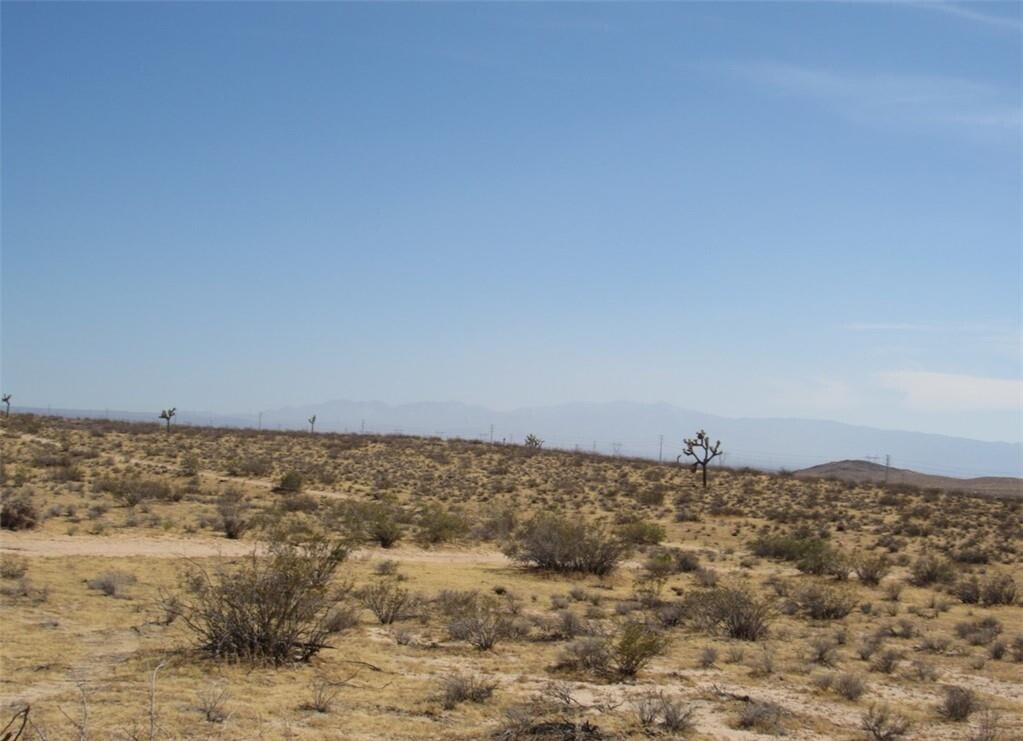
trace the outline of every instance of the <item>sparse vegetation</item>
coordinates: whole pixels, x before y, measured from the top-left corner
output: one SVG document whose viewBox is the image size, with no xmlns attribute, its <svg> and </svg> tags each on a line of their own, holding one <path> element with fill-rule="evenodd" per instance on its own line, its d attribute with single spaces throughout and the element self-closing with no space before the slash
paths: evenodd
<svg viewBox="0 0 1023 741">
<path fill-rule="evenodd" d="M 35 528 L 4 540 L 28 550 L 0 560 L 0 593 L 11 628 L 1 656 L 18 686 L 58 685 L 80 651 L 109 647 L 123 657 L 115 682 L 99 681 L 85 688 L 91 737 L 150 738 L 138 725 L 113 720 L 142 693 L 154 661 L 165 661 L 160 683 L 174 700 L 155 698 L 157 737 L 260 735 L 254 698 L 269 718 L 315 737 L 323 723 L 341 722 L 354 738 L 380 727 L 429 737 L 442 712 L 445 732 L 558 733 L 598 727 L 606 737 L 663 736 L 725 727 L 776 735 L 824 726 L 836 735 L 900 738 L 909 716 L 922 737 L 944 727 L 968 738 L 991 738 L 1018 721 L 1014 669 L 1023 658 L 1019 599 L 1021 536 L 1017 504 L 999 501 L 720 468 L 706 491 L 681 467 L 510 445 L 392 436 L 226 431 L 186 426 L 131 425 L 107 421 L 45 421 L 19 414 L 5 422 L 4 501 L 23 496 L 35 507 Z M 359 549 L 357 557 L 321 571 L 301 564 L 308 544 L 339 539 Z M 31 709 L 44 734 L 59 738 L 68 721 L 45 696 Z M 972 693 L 908 704 L 940 681 Z M 55 547 L 90 555 L 38 558 L 34 549 Z M 984 726 L 989 696 L 1005 723 Z M 58 700 L 76 723 L 75 696 L 64 691 Z M 277 559 L 277 548 L 294 549 L 297 561 Z M 300 487 L 279 487 L 290 473 L 301 479 Z M 671 684 L 671 672 L 686 672 L 687 682 Z M 102 659 L 94 676 L 112 677 Z"/>
</svg>

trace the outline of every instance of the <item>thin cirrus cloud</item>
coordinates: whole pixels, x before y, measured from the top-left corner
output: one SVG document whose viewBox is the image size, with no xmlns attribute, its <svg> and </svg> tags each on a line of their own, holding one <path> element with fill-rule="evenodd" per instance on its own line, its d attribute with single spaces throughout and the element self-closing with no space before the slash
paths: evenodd
<svg viewBox="0 0 1023 741">
<path fill-rule="evenodd" d="M 745 80 L 777 93 L 818 101 L 836 114 L 858 123 L 917 127 L 927 125 L 942 128 L 1017 132 L 1023 122 L 1023 111 L 1014 92 L 991 84 L 953 76 L 915 75 L 884 73 L 854 73 L 773 61 L 731 64 L 732 71 Z"/>
<path fill-rule="evenodd" d="M 878 377 L 883 387 L 903 394 L 906 405 L 915 410 L 933 412 L 976 411 L 1019 411 L 1023 405 L 1023 379 L 997 378 L 934 372 L 902 370 L 880 373 Z"/>
<path fill-rule="evenodd" d="M 960 3 L 940 2 L 918 2 L 909 4 L 912 7 L 941 13 L 988 26 L 992 28 L 1018 33 L 1023 31 L 1023 22 L 1020 18 L 1016 17 L 986 13 Z"/>
</svg>

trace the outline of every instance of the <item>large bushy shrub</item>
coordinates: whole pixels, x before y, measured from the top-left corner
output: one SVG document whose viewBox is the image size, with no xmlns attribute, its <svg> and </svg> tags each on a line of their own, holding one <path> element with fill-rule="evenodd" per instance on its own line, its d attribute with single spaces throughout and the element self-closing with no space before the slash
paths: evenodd
<svg viewBox="0 0 1023 741">
<path fill-rule="evenodd" d="M 602 528 L 580 520 L 572 520 L 554 515 L 547 514 L 536 516 L 519 528 L 505 549 L 506 555 L 517 561 L 543 569 L 562 572 L 583 572 L 602 576 L 612 572 L 627 550 L 626 544 Z"/>
<path fill-rule="evenodd" d="M 255 550 L 235 569 L 210 572 L 193 562 L 186 573 L 187 594 L 165 601 L 168 615 L 180 618 L 197 639 L 198 647 L 215 658 L 273 664 L 307 660 L 327 645 L 326 641 L 332 631 L 331 610 L 343 596 L 343 589 L 333 588 L 332 581 L 338 567 L 347 556 L 346 547 L 321 538 L 301 543 L 278 540 L 271 541 L 262 552 Z"/>
</svg>

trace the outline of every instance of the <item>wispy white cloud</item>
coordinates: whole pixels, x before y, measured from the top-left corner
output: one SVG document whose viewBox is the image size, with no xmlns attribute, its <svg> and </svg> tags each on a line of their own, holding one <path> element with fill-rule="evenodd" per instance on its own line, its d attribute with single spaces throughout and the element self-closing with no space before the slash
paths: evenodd
<svg viewBox="0 0 1023 741">
<path fill-rule="evenodd" d="M 1017 93 L 988 83 L 960 77 L 948 76 L 840 72 L 829 69 L 769 61 L 731 65 L 734 71 L 747 80 L 780 93 L 819 101 L 838 114 L 861 123 L 918 126 L 922 124 L 962 129 L 1017 131 L 1023 120 L 1023 114 Z"/>
<path fill-rule="evenodd" d="M 856 332 L 931 332 L 936 331 L 935 325 L 912 323 L 888 322 L 854 322 L 844 325 L 845 329 Z"/>
<path fill-rule="evenodd" d="M 989 324 L 974 322 L 850 322 L 842 326 L 847 330 L 855 332 L 896 332 L 991 335 L 1004 332 L 1005 328 Z"/>
<path fill-rule="evenodd" d="M 942 13 L 985 25 L 994 28 L 1018 33 L 1023 31 L 1023 21 L 1018 17 L 986 13 L 964 3 L 938 2 L 919 2 L 909 4 L 913 7 Z M 1005 3 L 1009 8 L 1020 7 L 1013 3 Z"/>
<path fill-rule="evenodd" d="M 933 372 L 900 370 L 877 374 L 882 387 L 904 394 L 905 405 L 914 410 L 933 412 L 964 411 L 972 412 L 987 411 L 1019 411 L 1023 406 L 1023 379 L 990 378 L 970 375 Z"/>
</svg>

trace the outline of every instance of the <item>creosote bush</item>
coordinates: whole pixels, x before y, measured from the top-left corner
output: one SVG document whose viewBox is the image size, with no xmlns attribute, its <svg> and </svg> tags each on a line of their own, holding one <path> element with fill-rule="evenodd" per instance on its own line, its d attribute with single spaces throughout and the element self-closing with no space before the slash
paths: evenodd
<svg viewBox="0 0 1023 741">
<path fill-rule="evenodd" d="M 301 492 L 304 484 L 304 477 L 297 471 L 292 470 L 285 473 L 278 484 L 276 490 L 282 493 L 296 493 Z"/>
<path fill-rule="evenodd" d="M 661 632 L 642 623 L 630 622 L 625 625 L 611 647 L 612 664 L 619 675 L 625 677 L 633 677 L 655 657 L 664 652 L 668 642 L 666 636 Z"/>
<path fill-rule="evenodd" d="M 0 527 L 9 530 L 22 530 L 35 528 L 40 520 L 40 514 L 28 493 L 22 492 L 11 494 L 5 494 L 0 502 Z"/>
<path fill-rule="evenodd" d="M 911 722 L 906 717 L 894 712 L 886 705 L 874 705 L 861 717 L 861 728 L 865 731 L 869 738 L 875 741 L 895 741 L 906 736 L 911 728 Z"/>
<path fill-rule="evenodd" d="M 562 572 L 582 572 L 603 576 L 611 572 L 626 552 L 626 545 L 613 535 L 594 525 L 578 520 L 571 520 L 554 515 L 542 514 L 534 517 L 519 528 L 504 551 L 511 559 L 547 570 Z"/>
<path fill-rule="evenodd" d="M 980 704 L 973 690 L 958 686 L 950 686 L 945 689 L 945 693 L 942 701 L 938 708 L 938 712 L 941 717 L 949 721 L 958 722 L 964 721 L 980 708 Z"/>
<path fill-rule="evenodd" d="M 372 611 L 380 623 L 388 625 L 407 617 L 415 610 L 419 603 L 419 599 L 408 590 L 401 587 L 396 583 L 388 580 L 368 586 L 358 591 L 356 595 L 363 606 Z"/>
<path fill-rule="evenodd" d="M 710 633 L 719 633 L 731 638 L 748 641 L 757 641 L 766 637 L 775 611 L 770 601 L 760 598 L 743 588 L 719 587 L 692 595 L 687 601 L 688 610 L 695 624 L 702 629 Z"/>
<path fill-rule="evenodd" d="M 344 596 L 348 586 L 332 587 L 332 581 L 337 569 L 347 556 L 347 549 L 339 543 L 320 538 L 297 542 L 289 541 L 279 534 L 267 542 L 265 555 L 254 550 L 237 568 L 211 572 L 193 561 L 185 574 L 186 595 L 164 600 L 165 610 L 173 617 L 179 617 L 194 635 L 201 650 L 219 659 L 278 665 L 294 661 L 305 661 L 327 646 L 326 641 L 331 632 L 330 611 Z"/>
<path fill-rule="evenodd" d="M 454 674 L 441 679 L 441 701 L 444 708 L 450 710 L 463 702 L 484 703 L 490 698 L 497 687 L 497 683 L 472 675 Z"/>
<path fill-rule="evenodd" d="M 927 586 L 937 583 L 950 583 L 955 575 L 955 568 L 947 559 L 930 554 L 926 554 L 921 556 L 913 562 L 910 568 L 910 582 L 915 586 Z"/>
</svg>

